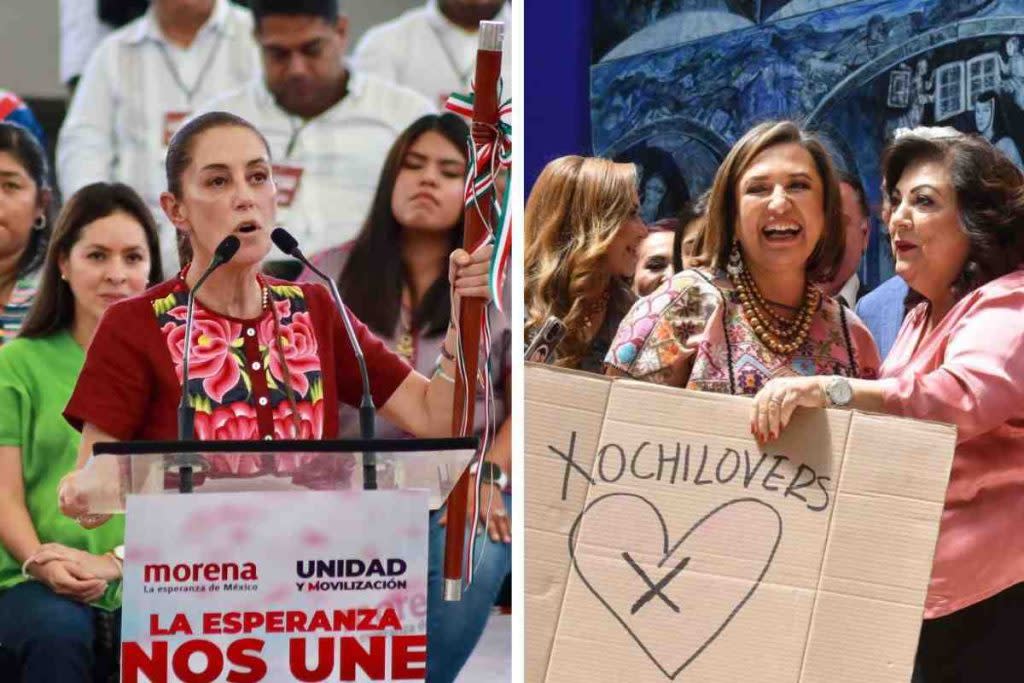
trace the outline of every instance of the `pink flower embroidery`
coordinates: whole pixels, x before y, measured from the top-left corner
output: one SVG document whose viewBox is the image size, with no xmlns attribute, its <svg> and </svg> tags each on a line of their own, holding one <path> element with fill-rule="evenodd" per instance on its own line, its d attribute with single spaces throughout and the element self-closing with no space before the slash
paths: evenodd
<svg viewBox="0 0 1024 683">
<path fill-rule="evenodd" d="M 240 377 L 239 363 L 233 352 L 232 343 L 240 337 L 241 325 L 224 319 L 208 317 L 204 312 L 198 312 L 195 318 L 192 333 L 189 374 L 191 378 L 203 378 L 203 391 L 213 400 L 218 403 L 222 402 L 225 394 L 238 384 Z M 178 379 L 182 380 L 182 373 L 185 324 L 166 323 L 161 330 L 165 336 Z"/>
<path fill-rule="evenodd" d="M 350 454 L 345 455 L 308 453 L 290 453 L 278 452 L 276 456 L 276 473 L 280 476 L 291 476 L 294 484 L 313 489 L 334 490 L 347 488 L 356 466 L 356 458 Z M 323 400 L 314 403 L 306 402 L 298 402 L 299 432 L 296 438 L 305 439 L 321 438 L 323 431 Z M 273 414 L 275 438 L 280 439 L 292 438 L 292 413 L 290 404 L 286 401 L 282 401 L 275 407 Z"/>
<path fill-rule="evenodd" d="M 258 424 L 255 409 L 246 402 L 237 402 L 223 406 L 217 407 L 210 413 L 197 411 L 195 415 L 195 431 L 197 439 L 205 441 L 232 440 L 254 440 L 259 438 Z M 259 473 L 263 467 L 259 455 L 207 455 L 211 468 L 211 475 L 251 475 Z"/>
<path fill-rule="evenodd" d="M 195 427 L 196 439 L 204 441 L 229 440 L 250 440 L 259 438 L 256 410 L 249 404 L 245 402 L 237 402 L 217 407 L 210 413 L 199 411 L 195 412 Z"/>
<path fill-rule="evenodd" d="M 298 434 L 293 434 L 293 425 L 291 405 L 288 400 L 282 400 L 274 407 L 273 414 L 274 435 L 276 439 L 320 439 L 323 434 L 323 401 L 319 400 L 314 403 L 303 401 L 297 403 L 298 415 Z"/>
<path fill-rule="evenodd" d="M 274 341 L 274 321 L 269 318 L 261 324 L 261 340 L 267 340 L 270 372 L 275 381 L 280 385 L 284 385 L 284 373 L 281 362 L 282 353 L 290 371 L 292 387 L 301 398 L 305 398 L 310 387 L 309 379 L 305 373 L 318 372 L 321 368 L 316 335 L 308 312 L 301 312 L 294 315 L 289 324 L 280 323 L 281 347 L 280 353 Z"/>
</svg>

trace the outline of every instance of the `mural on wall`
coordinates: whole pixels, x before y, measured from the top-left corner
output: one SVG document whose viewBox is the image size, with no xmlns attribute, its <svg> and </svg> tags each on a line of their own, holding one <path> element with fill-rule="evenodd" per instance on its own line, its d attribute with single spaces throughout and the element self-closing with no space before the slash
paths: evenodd
<svg viewBox="0 0 1024 683">
<path fill-rule="evenodd" d="M 1024 148 L 1024 0 L 795 0 L 791 2 L 760 0 L 595 0 L 594 61 L 591 71 L 591 115 L 594 153 L 637 163 L 643 168 L 644 218 L 659 218 L 706 189 L 730 145 L 751 126 L 768 118 L 798 118 L 826 134 L 838 165 L 860 177 L 874 211 L 872 240 L 860 274 L 870 287 L 892 275 L 892 261 L 877 213 L 880 202 L 880 153 L 896 128 L 920 125 L 946 125 L 985 136 L 1021 166 Z"/>
</svg>

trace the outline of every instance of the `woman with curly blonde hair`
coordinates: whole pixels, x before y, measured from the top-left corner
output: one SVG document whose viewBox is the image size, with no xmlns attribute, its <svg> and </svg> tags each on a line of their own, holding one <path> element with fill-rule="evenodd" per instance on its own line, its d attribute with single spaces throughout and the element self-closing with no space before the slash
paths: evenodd
<svg viewBox="0 0 1024 683">
<path fill-rule="evenodd" d="M 635 166 L 599 158 L 565 156 L 550 162 L 538 177 L 526 206 L 526 338 L 531 340 L 550 315 L 558 318 L 566 325 L 567 333 L 555 352 L 556 365 L 601 373 L 603 359 L 621 319 L 634 300 L 628 284 L 637 264 L 639 246 L 648 231 L 640 217 Z"/>
</svg>

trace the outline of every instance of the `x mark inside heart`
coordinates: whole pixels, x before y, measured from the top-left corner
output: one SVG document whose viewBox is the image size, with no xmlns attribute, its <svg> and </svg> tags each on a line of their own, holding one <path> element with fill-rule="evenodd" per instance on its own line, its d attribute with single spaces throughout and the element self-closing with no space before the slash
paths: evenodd
<svg viewBox="0 0 1024 683">
<path fill-rule="evenodd" d="M 689 562 L 690 558 L 686 557 L 672 570 L 667 574 L 656 584 L 652 582 L 647 574 L 627 552 L 623 552 L 623 557 L 626 561 L 651 589 L 640 596 L 631 608 L 631 614 L 635 614 L 646 603 L 656 596 L 662 600 L 674 611 L 678 613 L 680 608 L 666 596 L 662 591 L 666 585 L 682 571 Z"/>
<path fill-rule="evenodd" d="M 720 505 L 695 522 L 685 534 L 670 547 L 669 531 L 658 508 L 643 496 L 630 493 L 612 493 L 594 499 L 576 519 L 569 536 L 570 555 L 579 578 L 617 620 L 668 679 L 674 679 L 716 639 L 756 591 L 769 568 L 781 541 L 782 517 L 774 507 L 756 498 L 739 498 Z M 737 558 L 739 569 L 724 580 L 716 578 L 715 565 L 723 556 Z M 587 552 L 596 546 L 615 547 L 623 562 L 609 563 L 605 553 Z M 655 581 L 656 573 L 643 567 L 643 556 L 658 558 L 656 568 L 668 570 Z M 681 621 L 667 629 L 665 619 Z M 626 587 L 635 585 L 639 594 Z"/>
</svg>

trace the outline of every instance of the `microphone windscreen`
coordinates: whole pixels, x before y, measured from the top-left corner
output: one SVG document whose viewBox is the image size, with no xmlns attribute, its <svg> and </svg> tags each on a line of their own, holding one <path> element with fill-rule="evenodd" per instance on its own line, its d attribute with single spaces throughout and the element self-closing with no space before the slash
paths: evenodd
<svg viewBox="0 0 1024 683">
<path fill-rule="evenodd" d="M 222 263 L 230 261 L 238 250 L 240 246 L 240 241 L 238 237 L 233 235 L 229 235 L 220 242 L 216 248 L 214 256 Z"/>
<path fill-rule="evenodd" d="M 274 244 L 284 253 L 290 255 L 294 255 L 294 251 L 298 248 L 298 242 L 288 231 L 281 227 L 277 227 L 272 231 L 271 238 Z"/>
</svg>

